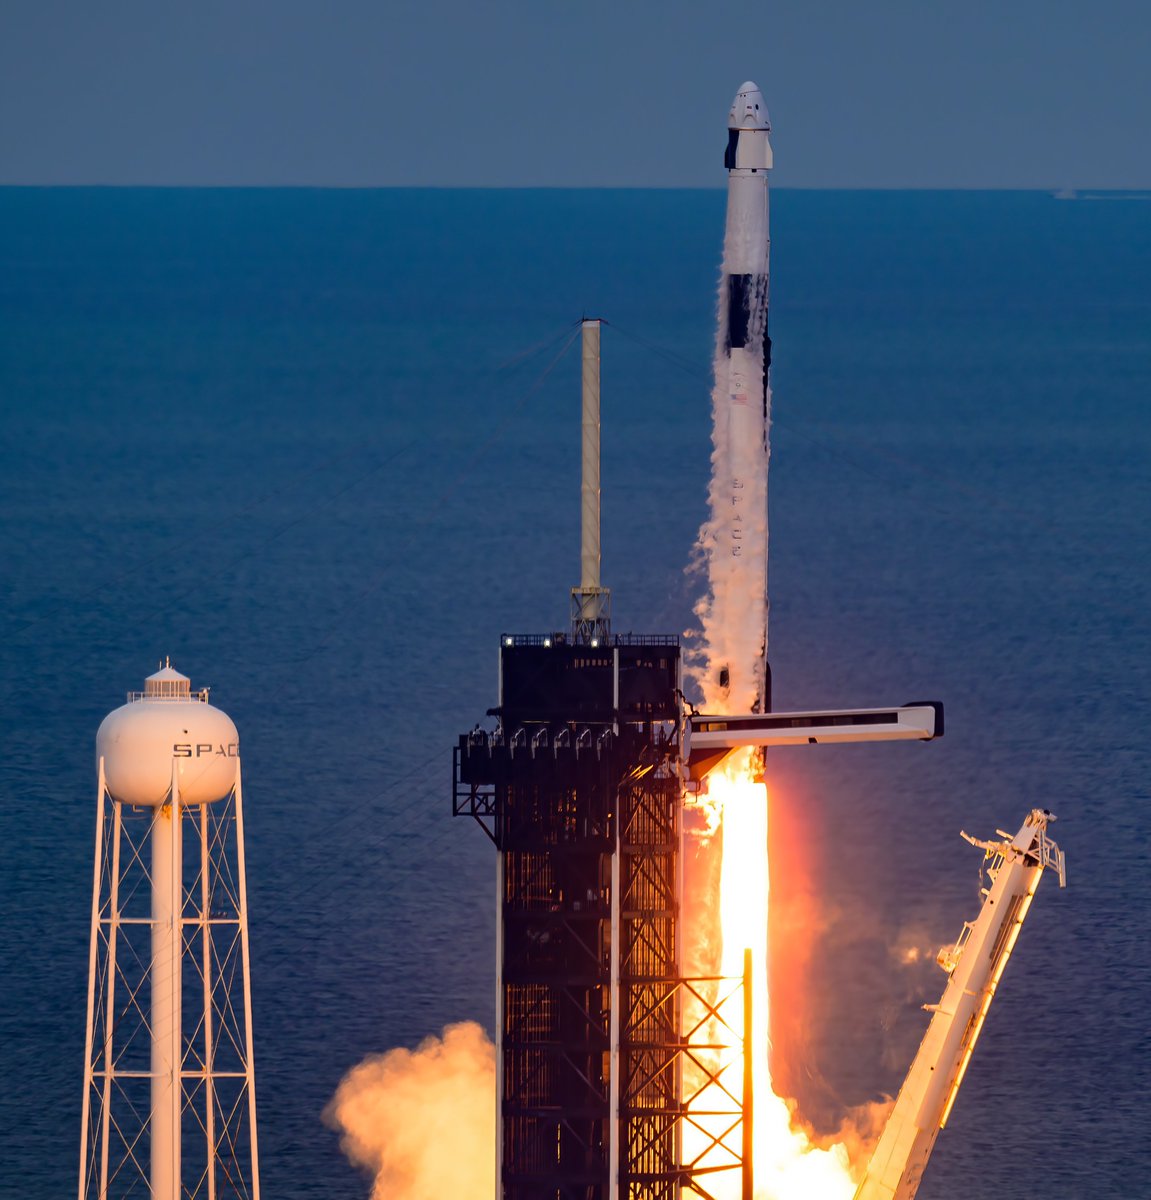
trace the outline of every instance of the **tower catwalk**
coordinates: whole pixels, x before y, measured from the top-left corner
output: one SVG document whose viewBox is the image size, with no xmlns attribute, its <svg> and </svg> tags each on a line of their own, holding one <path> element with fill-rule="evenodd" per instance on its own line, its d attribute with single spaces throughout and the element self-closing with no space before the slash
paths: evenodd
<svg viewBox="0 0 1151 1200">
<path fill-rule="evenodd" d="M 259 1187 L 241 774 L 236 726 L 209 702 L 206 688 L 193 694 L 189 679 L 167 666 L 153 675 L 101 724 L 97 737 L 98 784 L 78 1200 L 259 1200 Z"/>
</svg>

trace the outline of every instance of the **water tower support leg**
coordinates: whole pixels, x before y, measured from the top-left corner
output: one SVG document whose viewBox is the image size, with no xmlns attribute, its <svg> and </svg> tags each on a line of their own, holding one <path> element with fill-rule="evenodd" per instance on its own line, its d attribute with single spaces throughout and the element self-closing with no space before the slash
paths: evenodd
<svg viewBox="0 0 1151 1200">
<path fill-rule="evenodd" d="M 180 1134 L 182 1098 L 182 1039 L 180 1019 L 183 891 L 180 858 L 182 835 L 182 815 L 176 764 L 174 760 L 170 803 L 156 808 L 152 824 L 152 956 L 150 972 L 151 998 L 151 1200 L 180 1200 Z"/>
<path fill-rule="evenodd" d="M 216 1200 L 216 1136 L 215 1127 L 216 1103 L 214 1069 L 213 979 L 212 972 L 212 932 L 210 922 L 211 891 L 210 882 L 210 835 L 209 804 L 201 804 L 199 813 L 201 906 L 200 914 L 203 993 L 205 1133 L 207 1144 L 207 1182 L 208 1200 Z"/>
<path fill-rule="evenodd" d="M 85 1048 L 78 1200 L 84 1200 L 87 1185 L 91 1094 L 93 1083 L 93 1055 L 95 1002 L 103 842 L 105 777 L 103 756 L 98 763 L 98 782 L 92 900 L 91 906 L 89 970 L 87 1001 Z"/>
<path fill-rule="evenodd" d="M 115 1059 L 113 1041 L 115 1025 L 115 991 L 117 972 L 118 931 L 120 918 L 119 893 L 122 829 L 122 810 L 119 802 L 111 800 L 113 817 L 112 852 L 108 922 L 106 986 L 104 1032 L 104 1064 L 102 1106 L 100 1189 L 99 1200 L 108 1200 L 112 1086 L 115 1070 Z"/>
<path fill-rule="evenodd" d="M 256 1099 L 249 938 L 245 846 L 242 793 L 241 766 L 237 763 L 234 797 L 236 825 L 239 915 L 242 959 L 244 1003 L 246 1079 L 248 1099 L 252 1177 L 252 1200 L 260 1200 L 260 1183 L 256 1115 Z"/>
</svg>

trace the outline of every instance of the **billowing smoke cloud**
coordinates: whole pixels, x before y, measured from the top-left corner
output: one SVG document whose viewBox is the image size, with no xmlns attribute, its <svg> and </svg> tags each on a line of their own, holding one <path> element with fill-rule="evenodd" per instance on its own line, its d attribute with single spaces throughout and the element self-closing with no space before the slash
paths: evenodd
<svg viewBox="0 0 1151 1200">
<path fill-rule="evenodd" d="M 479 1024 L 468 1022 L 446 1026 L 442 1038 L 428 1037 L 414 1052 L 400 1047 L 366 1060 L 348 1072 L 324 1113 L 325 1122 L 341 1132 L 341 1146 L 351 1161 L 374 1174 L 371 1200 L 431 1200 L 435 1197 L 449 1197 L 453 1200 L 493 1200 L 495 1193 L 495 1048 Z"/>
<path fill-rule="evenodd" d="M 871 1102 L 849 1108 L 838 1127 L 832 1134 L 819 1134 L 799 1112 L 795 1100 L 788 1101 L 793 1128 L 802 1130 L 808 1137 L 813 1147 L 824 1150 L 839 1147 L 850 1167 L 852 1177 L 857 1184 L 864 1175 L 866 1166 L 882 1133 L 895 1102 L 893 1098 L 887 1096 L 884 1100 Z"/>
</svg>

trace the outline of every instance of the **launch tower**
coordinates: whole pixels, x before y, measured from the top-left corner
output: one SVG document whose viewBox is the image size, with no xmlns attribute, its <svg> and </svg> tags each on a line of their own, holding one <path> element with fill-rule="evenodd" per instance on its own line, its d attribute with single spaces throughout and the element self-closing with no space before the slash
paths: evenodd
<svg viewBox="0 0 1151 1200">
<path fill-rule="evenodd" d="M 573 589 L 572 624 L 567 632 L 502 636 L 495 731 L 476 730 L 459 738 L 454 761 L 454 813 L 477 819 L 498 850 L 497 1035 L 499 1199 L 607 1200 L 619 1196 L 658 1199 L 676 1196 L 691 1170 L 682 1164 L 683 1056 L 692 1049 L 681 1019 L 684 990 L 707 994 L 706 982 L 681 977 L 679 916 L 682 806 L 680 648 L 677 636 L 613 634 L 599 577 L 599 320 L 583 322 L 584 458 L 580 587 Z M 729 1126 L 738 1148 L 741 1107 L 733 1100 Z"/>
</svg>

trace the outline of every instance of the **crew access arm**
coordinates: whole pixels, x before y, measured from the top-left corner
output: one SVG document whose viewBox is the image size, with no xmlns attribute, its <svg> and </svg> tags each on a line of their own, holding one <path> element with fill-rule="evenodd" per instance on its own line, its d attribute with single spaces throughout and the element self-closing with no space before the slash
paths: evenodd
<svg viewBox="0 0 1151 1200">
<path fill-rule="evenodd" d="M 1013 838 L 1000 830 L 1001 842 L 979 841 L 964 834 L 965 839 L 984 850 L 992 862 L 988 868 L 989 884 L 983 891 L 984 903 L 977 920 L 966 924 L 957 944 L 940 951 L 939 963 L 951 976 L 938 1005 L 925 1006 L 934 1013 L 854 1200 L 912 1200 L 919 1187 L 939 1130 L 945 1126 L 988 1010 L 1044 869 L 1055 868 L 1062 888 L 1065 884 L 1064 855 L 1046 833 L 1052 814 L 1036 808 Z"/>
</svg>

